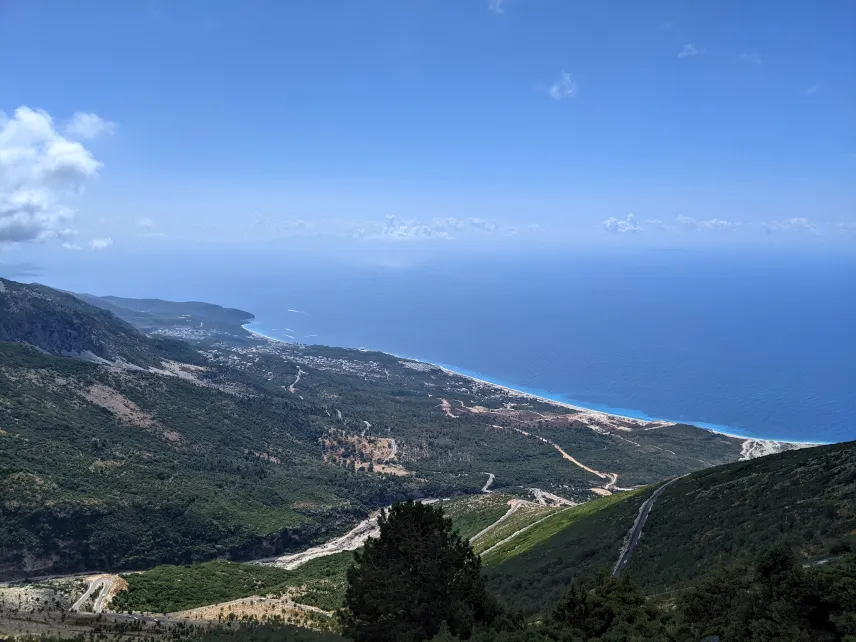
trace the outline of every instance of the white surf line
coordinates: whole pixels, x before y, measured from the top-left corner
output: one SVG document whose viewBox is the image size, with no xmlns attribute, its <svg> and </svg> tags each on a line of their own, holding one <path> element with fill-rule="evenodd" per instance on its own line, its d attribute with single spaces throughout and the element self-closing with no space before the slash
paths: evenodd
<svg viewBox="0 0 856 642">
<path fill-rule="evenodd" d="M 482 557 L 521 534 L 542 522 L 560 513 L 570 509 L 570 505 L 569 507 L 553 512 L 515 532 L 487 549 L 478 554 Z"/>
<path fill-rule="evenodd" d="M 303 371 L 298 365 L 298 372 L 295 381 L 286 388 L 291 393 L 295 393 L 295 387 L 300 380 L 302 375 L 309 374 Z"/>
<path fill-rule="evenodd" d="M 486 472 L 481 473 L 488 475 L 488 478 L 481 490 L 482 493 L 489 493 L 494 492 L 488 489 L 492 484 L 496 476 L 492 473 Z"/>
</svg>

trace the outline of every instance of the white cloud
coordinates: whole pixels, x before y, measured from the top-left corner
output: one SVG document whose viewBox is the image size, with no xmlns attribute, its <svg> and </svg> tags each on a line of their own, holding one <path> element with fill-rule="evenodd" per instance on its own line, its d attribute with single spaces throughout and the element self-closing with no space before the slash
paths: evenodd
<svg viewBox="0 0 856 642">
<path fill-rule="evenodd" d="M 270 233 L 282 236 L 293 236 L 302 234 L 312 231 L 313 227 L 311 224 L 301 219 L 295 219 L 283 220 L 267 217 L 255 211 L 253 218 L 253 227 L 265 230 Z"/>
<path fill-rule="evenodd" d="M 705 50 L 699 49 L 692 44 L 685 44 L 680 52 L 677 54 L 678 58 L 684 58 L 693 57 L 704 53 Z"/>
<path fill-rule="evenodd" d="M 814 85 L 807 87 L 804 91 L 805 94 L 810 95 L 817 93 L 819 91 L 819 87 L 817 85 Z"/>
<path fill-rule="evenodd" d="M 655 229 L 664 230 L 669 228 L 662 220 L 654 218 L 655 219 L 648 219 L 646 222 L 647 225 Z"/>
<path fill-rule="evenodd" d="M 516 237 L 522 234 L 536 234 L 540 232 L 540 226 L 532 224 L 522 227 L 516 224 L 504 224 L 478 217 L 472 217 L 464 219 L 453 217 L 440 217 L 424 221 L 400 218 L 390 215 L 381 220 L 345 221 L 336 221 L 344 237 L 355 239 L 417 240 L 452 241 L 466 239 L 507 238 Z M 335 223 L 327 228 L 338 227 Z"/>
<path fill-rule="evenodd" d="M 480 217 L 459 218 L 450 216 L 421 219 L 406 218 L 390 215 L 380 219 L 347 219 L 317 220 L 311 223 L 298 218 L 286 219 L 271 218 L 256 212 L 253 216 L 252 227 L 267 237 L 298 238 L 336 238 L 358 240 L 380 240 L 399 241 L 412 240 L 435 241 L 476 240 L 498 239 L 522 236 L 536 236 L 543 231 L 537 223 L 504 223 Z"/>
<path fill-rule="evenodd" d="M 135 226 L 141 230 L 136 236 L 139 238 L 155 239 L 156 238 L 166 238 L 166 234 L 164 232 L 157 230 L 155 222 L 150 217 L 144 217 L 137 220 Z"/>
<path fill-rule="evenodd" d="M 809 219 L 802 217 L 796 217 L 778 221 L 771 221 L 763 223 L 763 227 L 768 234 L 779 232 L 794 232 L 818 234 L 817 228 Z"/>
<path fill-rule="evenodd" d="M 634 233 L 642 231 L 643 229 L 636 221 L 633 214 L 628 214 L 626 218 L 622 220 L 615 217 L 611 217 L 603 221 L 602 225 L 606 231 L 614 233 Z"/>
<path fill-rule="evenodd" d="M 495 13 L 504 13 L 504 9 L 503 5 L 505 0 L 488 0 L 488 6 L 489 10 Z"/>
<path fill-rule="evenodd" d="M 77 251 L 82 249 L 81 246 L 71 242 L 64 242 L 62 245 L 63 248 L 69 250 Z"/>
<path fill-rule="evenodd" d="M 88 244 L 91 249 L 98 250 L 105 249 L 109 247 L 114 243 L 111 237 L 102 237 L 93 239 Z"/>
<path fill-rule="evenodd" d="M 102 134 L 113 134 L 115 130 L 115 123 L 107 121 L 92 113 L 77 112 L 67 124 L 64 129 L 64 133 L 71 138 L 81 140 L 89 140 L 97 137 Z"/>
<path fill-rule="evenodd" d="M 856 235 L 856 223 L 850 222 L 846 222 L 842 221 L 836 224 L 835 228 L 839 233 L 847 235 Z"/>
<path fill-rule="evenodd" d="M 75 212 L 65 204 L 66 200 L 82 192 L 87 182 L 97 176 L 102 165 L 81 143 L 70 140 L 58 133 L 50 116 L 45 111 L 37 111 L 22 105 L 9 117 L 0 111 L 0 243 L 11 243 L 37 241 L 56 238 L 67 240 L 74 232 L 72 225 Z"/>
<path fill-rule="evenodd" d="M 747 63 L 758 66 L 762 65 L 762 59 L 760 55 L 756 52 L 750 53 L 744 53 L 739 55 L 738 58 L 740 60 Z"/>
<path fill-rule="evenodd" d="M 671 21 L 666 21 L 662 23 L 661 22 L 660 28 L 661 30 L 666 31 L 670 30 L 675 27 L 675 23 Z"/>
<path fill-rule="evenodd" d="M 550 85 L 547 89 L 548 95 L 555 100 L 560 100 L 577 97 L 578 89 L 578 85 L 573 79 L 569 73 L 563 71 L 557 80 Z"/>
<path fill-rule="evenodd" d="M 697 220 L 687 216 L 681 215 L 676 218 L 678 225 L 686 230 L 699 232 L 710 231 L 735 231 L 740 225 L 740 223 L 715 218 L 704 220 Z"/>
</svg>

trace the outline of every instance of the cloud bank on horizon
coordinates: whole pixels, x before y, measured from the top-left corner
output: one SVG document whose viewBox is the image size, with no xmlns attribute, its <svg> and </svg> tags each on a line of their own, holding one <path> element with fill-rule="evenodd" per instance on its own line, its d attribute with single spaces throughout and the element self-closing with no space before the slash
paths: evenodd
<svg viewBox="0 0 856 642">
<path fill-rule="evenodd" d="M 856 77 L 846 72 L 856 48 L 845 27 L 856 18 L 856 6 L 848 0 L 831 0 L 820 9 L 793 5 L 772 10 L 737 2 L 652 9 L 627 0 L 611 5 L 505 0 L 371 6 L 340 3 L 342 32 L 315 2 L 287 9 L 272 0 L 237 8 L 190 0 L 151 12 L 127 2 L 98 8 L 59 3 L 46 13 L 21 0 L 12 0 L 11 19 L 0 25 L 0 58 L 7 58 L 38 36 L 44 44 L 44 60 L 27 58 L 5 72 L 0 104 L 0 253 L 26 253 L 30 247 L 108 254 L 131 247 L 264 243 L 430 244 L 434 247 L 588 244 L 853 244 L 856 240 L 856 145 L 851 126 Z M 86 53 L 61 44 L 69 31 L 93 45 Z M 807 43 L 798 61 L 790 55 L 792 39 Z M 141 61 L 138 52 L 154 41 L 159 49 Z M 737 34 L 728 24 L 748 25 Z"/>
</svg>

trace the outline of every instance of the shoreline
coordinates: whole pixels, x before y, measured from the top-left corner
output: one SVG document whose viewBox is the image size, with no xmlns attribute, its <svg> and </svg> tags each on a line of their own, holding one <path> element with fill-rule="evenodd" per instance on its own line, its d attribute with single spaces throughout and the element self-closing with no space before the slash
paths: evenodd
<svg viewBox="0 0 856 642">
<path fill-rule="evenodd" d="M 717 434 L 740 440 L 780 444 L 791 444 L 803 446 L 813 446 L 828 445 L 832 442 L 811 442 L 795 440 L 754 437 L 742 435 L 716 428 L 706 422 L 678 421 L 673 420 L 647 417 L 643 418 L 624 415 L 585 406 L 549 397 L 545 395 L 518 389 L 505 384 L 495 382 L 443 365 L 390 353 L 385 353 L 403 359 L 433 366 L 449 374 L 462 377 L 505 392 L 514 395 L 532 399 L 545 403 L 585 413 L 601 415 L 606 417 L 643 424 L 659 423 L 673 425 L 679 424 L 691 426 Z"/>
<path fill-rule="evenodd" d="M 706 431 L 735 439 L 775 444 L 791 444 L 801 446 L 813 446 L 828 445 L 834 442 L 808 441 L 747 436 L 735 433 L 729 427 L 712 424 L 706 422 L 678 421 L 647 416 L 636 417 L 585 406 L 549 396 L 551 393 L 544 391 L 528 391 L 516 388 L 511 385 L 490 380 L 480 373 L 472 373 L 456 367 L 381 350 L 369 349 L 371 351 L 389 355 L 399 359 L 432 366 L 448 374 L 461 377 L 502 391 L 506 393 L 581 412 L 600 415 L 621 420 L 646 424 L 657 423 L 689 425 Z M 276 338 L 247 328 L 246 324 L 241 327 L 253 335 L 265 340 L 295 345 L 300 345 L 299 342 L 291 342 Z M 357 350 L 367 350 L 364 348 L 350 348 Z"/>
</svg>

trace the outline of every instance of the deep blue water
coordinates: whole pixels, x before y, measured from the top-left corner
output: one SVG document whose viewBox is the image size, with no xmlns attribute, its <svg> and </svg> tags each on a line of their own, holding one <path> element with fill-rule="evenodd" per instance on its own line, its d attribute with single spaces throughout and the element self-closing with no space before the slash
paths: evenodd
<svg viewBox="0 0 856 642">
<path fill-rule="evenodd" d="M 46 267 L 40 282 L 102 294 L 203 300 L 244 308 L 257 316 L 256 330 L 273 337 L 309 343 L 372 348 L 429 361 L 513 387 L 620 414 L 702 423 L 745 436 L 811 441 L 856 440 L 856 298 L 855 294 L 856 256 L 852 252 L 814 253 L 744 249 L 737 251 L 620 251 L 535 255 L 427 257 L 410 267 L 375 267 L 261 253 L 217 257 L 195 253 L 163 256 L 132 276 L 115 266 L 108 274 L 94 266 Z"/>
</svg>

